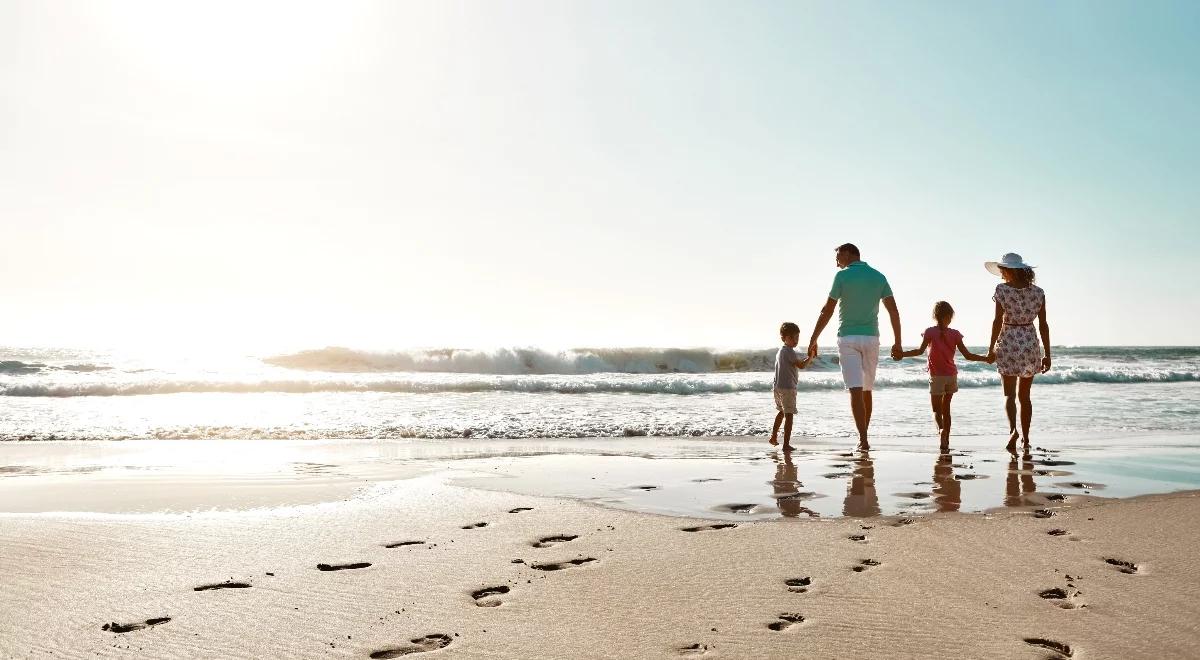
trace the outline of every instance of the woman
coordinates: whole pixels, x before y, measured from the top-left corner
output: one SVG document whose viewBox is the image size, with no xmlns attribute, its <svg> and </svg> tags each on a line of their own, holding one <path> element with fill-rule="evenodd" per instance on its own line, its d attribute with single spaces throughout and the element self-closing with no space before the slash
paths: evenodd
<svg viewBox="0 0 1200 660">
<path fill-rule="evenodd" d="M 1002 380 L 1006 403 L 1005 408 L 1010 427 L 1010 436 L 1007 448 L 1009 452 L 1015 452 L 1017 439 L 1022 438 L 1025 446 L 1030 446 L 1029 430 L 1032 414 L 1030 390 L 1035 374 L 1047 372 L 1051 366 L 1049 326 L 1046 317 L 1045 291 L 1034 284 L 1035 277 L 1033 267 L 1025 263 L 1020 255 L 1008 252 L 997 262 L 985 262 L 985 268 L 990 272 L 1003 278 L 1004 282 L 997 285 L 993 299 L 996 304 L 988 355 L 989 361 L 994 360 Z M 1017 398 L 1021 408 L 1021 425 L 1019 433 L 1016 422 Z M 1041 347 L 1033 325 L 1036 317 L 1041 337 Z"/>
</svg>

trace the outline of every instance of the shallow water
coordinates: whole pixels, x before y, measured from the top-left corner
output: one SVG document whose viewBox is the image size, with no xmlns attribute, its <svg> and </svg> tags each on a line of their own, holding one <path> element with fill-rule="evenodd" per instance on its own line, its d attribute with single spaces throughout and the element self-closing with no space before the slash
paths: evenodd
<svg viewBox="0 0 1200 660">
<path fill-rule="evenodd" d="M 789 454 L 770 448 L 762 439 L 628 439 L 435 441 L 421 440 L 371 441 L 153 441 L 0 443 L 0 513 L 59 512 L 152 513 L 287 507 L 368 497 L 387 482 L 427 475 L 462 485 L 542 496 L 576 498 L 606 506 L 667 515 L 737 520 L 789 517 L 826 518 L 844 516 L 917 515 L 939 511 L 979 512 L 1002 507 L 1060 508 L 1082 496 L 1117 497 L 1200 489 L 1200 438 L 1185 433 L 1161 436 L 1061 439 L 1014 458 L 996 446 L 964 446 L 944 455 L 922 444 L 882 443 L 868 453 L 851 452 L 846 444 L 808 444 Z"/>
<path fill-rule="evenodd" d="M 729 519 L 863 517 L 952 512 L 981 512 L 1004 507 L 1058 507 L 1076 500 L 1078 496 L 1123 497 L 1200 488 L 1200 453 L 1189 450 L 1036 450 L 1015 457 L 998 450 L 957 450 L 946 453 L 885 450 L 854 452 L 839 450 L 800 450 L 789 453 L 757 449 L 717 458 L 602 456 L 585 461 L 563 456 L 523 457 L 503 460 L 465 461 L 493 475 L 461 479 L 461 483 L 538 495 L 555 495 L 588 500 L 608 506 L 661 514 Z"/>
</svg>

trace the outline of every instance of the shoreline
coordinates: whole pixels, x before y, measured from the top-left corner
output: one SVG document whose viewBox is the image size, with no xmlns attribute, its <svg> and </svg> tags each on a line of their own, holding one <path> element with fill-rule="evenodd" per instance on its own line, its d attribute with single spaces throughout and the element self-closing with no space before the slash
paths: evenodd
<svg viewBox="0 0 1200 660">
<path fill-rule="evenodd" d="M 1069 438 L 1049 438 L 1057 449 L 1041 449 L 1018 459 L 996 449 L 956 446 L 948 456 L 931 447 L 879 443 L 866 456 L 836 444 L 801 443 L 789 456 L 770 448 L 761 438 L 579 439 L 429 441 L 425 440 L 227 441 L 164 440 L 142 441 L 68 441 L 0 446 L 0 512 L 196 513 L 211 509 L 232 511 L 297 506 L 353 499 L 382 485 L 432 474 L 451 475 L 454 483 L 495 491 L 599 501 L 617 508 L 671 515 L 746 520 L 798 515 L 823 516 L 923 515 L 933 511 L 983 511 L 1000 507 L 1044 506 L 1091 496 L 1110 498 L 1200 489 L 1200 458 L 1190 448 L 1194 435 L 1110 439 L 1124 445 L 1078 446 Z"/>
</svg>

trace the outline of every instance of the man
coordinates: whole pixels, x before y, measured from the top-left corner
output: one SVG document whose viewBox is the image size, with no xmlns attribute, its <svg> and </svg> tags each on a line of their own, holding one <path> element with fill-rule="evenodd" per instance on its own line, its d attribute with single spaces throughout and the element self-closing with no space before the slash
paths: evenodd
<svg viewBox="0 0 1200 660">
<path fill-rule="evenodd" d="M 889 314 L 895 341 L 890 353 L 893 360 L 899 360 L 902 351 L 900 319 L 892 292 L 885 277 L 860 259 L 860 252 L 855 245 L 848 243 L 836 248 L 836 262 L 840 272 L 836 274 L 827 300 L 814 327 L 807 354 L 814 358 L 818 353 L 817 340 L 831 318 L 835 307 L 840 301 L 839 312 L 838 346 L 842 376 L 850 395 L 851 408 L 859 435 L 859 449 L 869 450 L 868 433 L 872 409 L 872 392 L 878 360 L 879 340 L 878 308 L 881 299 Z"/>
</svg>

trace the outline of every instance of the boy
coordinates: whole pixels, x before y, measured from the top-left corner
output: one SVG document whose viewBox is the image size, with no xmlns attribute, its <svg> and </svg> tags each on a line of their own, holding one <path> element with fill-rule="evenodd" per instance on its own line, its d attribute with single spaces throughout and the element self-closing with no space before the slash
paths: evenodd
<svg viewBox="0 0 1200 660">
<path fill-rule="evenodd" d="M 784 426 L 783 451 L 791 451 L 790 439 L 793 423 L 793 416 L 796 412 L 796 404 L 798 377 L 798 369 L 807 368 L 813 357 L 800 358 L 794 350 L 798 344 L 800 329 L 795 323 L 785 322 L 780 327 L 780 335 L 784 345 L 777 352 L 775 367 L 773 389 L 775 403 L 778 411 L 774 423 L 769 443 L 778 446 L 778 432 L 782 422 Z"/>
</svg>

